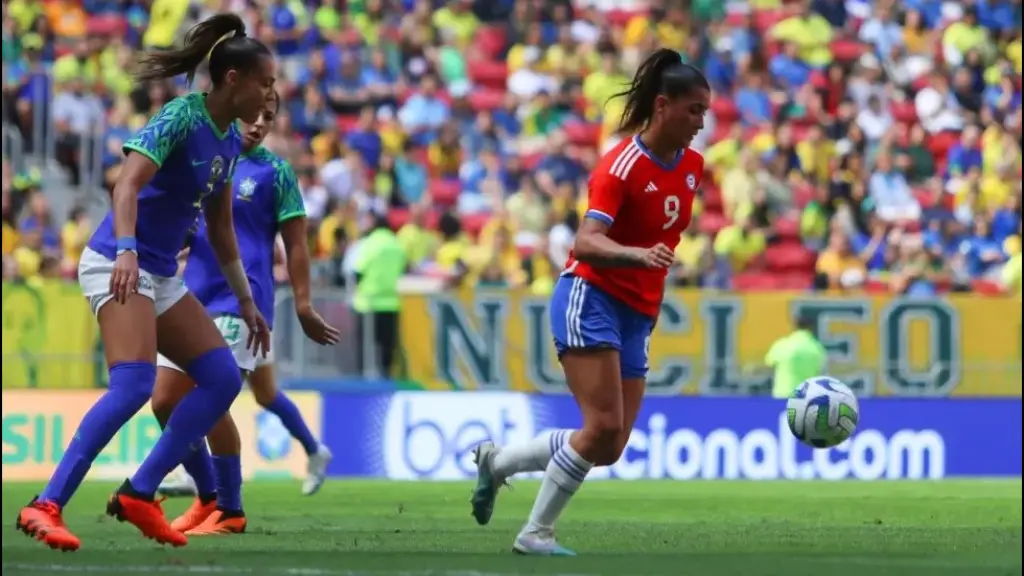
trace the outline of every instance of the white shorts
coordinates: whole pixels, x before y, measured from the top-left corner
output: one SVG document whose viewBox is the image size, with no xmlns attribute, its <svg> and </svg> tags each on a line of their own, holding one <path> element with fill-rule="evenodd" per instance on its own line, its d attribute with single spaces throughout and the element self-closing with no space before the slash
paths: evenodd
<svg viewBox="0 0 1024 576">
<path fill-rule="evenodd" d="M 249 335 L 249 328 L 242 319 L 231 315 L 222 315 L 214 318 L 215 323 L 230 348 L 239 368 L 244 371 L 251 372 L 259 367 L 271 364 L 273 360 L 272 352 L 268 352 L 267 357 L 255 356 L 251 350 L 246 347 Z M 157 361 L 157 367 L 166 367 L 181 372 L 186 372 L 163 355 L 158 354 Z"/>
<path fill-rule="evenodd" d="M 113 299 L 110 289 L 110 282 L 114 265 L 113 261 L 87 247 L 83 250 L 78 268 L 78 279 L 83 292 L 90 304 L 93 313 L 97 314 L 101 307 Z M 140 268 L 137 289 L 137 294 L 153 300 L 157 317 L 168 310 L 188 293 L 187 289 L 180 278 L 156 276 Z"/>
</svg>

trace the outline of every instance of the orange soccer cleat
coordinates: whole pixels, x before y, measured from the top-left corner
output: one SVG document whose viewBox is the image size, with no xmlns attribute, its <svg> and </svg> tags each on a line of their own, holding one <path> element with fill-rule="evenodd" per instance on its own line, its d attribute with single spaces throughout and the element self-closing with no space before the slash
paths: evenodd
<svg viewBox="0 0 1024 576">
<path fill-rule="evenodd" d="M 216 511 L 216 500 L 205 502 L 200 498 L 197 497 L 186 511 L 170 523 L 171 528 L 179 532 L 185 533 L 201 525 L 212 514 Z"/>
<path fill-rule="evenodd" d="M 156 501 L 137 494 L 132 489 L 127 479 L 123 486 L 111 496 L 108 502 L 106 510 L 107 514 L 123 522 L 127 521 L 137 527 L 146 538 L 152 539 L 161 544 L 169 544 L 176 547 L 187 545 L 187 539 L 183 533 L 173 529 L 167 521 L 161 506 L 161 501 Z"/>
<path fill-rule="evenodd" d="M 61 508 L 53 501 L 39 501 L 35 498 L 20 511 L 16 523 L 17 529 L 38 540 L 55 550 L 68 551 L 78 550 L 80 546 L 80 540 L 68 530 L 62 518 Z"/>
<path fill-rule="evenodd" d="M 227 534 L 235 534 L 244 533 L 247 525 L 247 521 L 244 515 L 240 512 L 227 512 L 217 508 L 213 513 L 208 516 L 204 522 L 186 533 L 190 536 L 220 535 Z"/>
</svg>

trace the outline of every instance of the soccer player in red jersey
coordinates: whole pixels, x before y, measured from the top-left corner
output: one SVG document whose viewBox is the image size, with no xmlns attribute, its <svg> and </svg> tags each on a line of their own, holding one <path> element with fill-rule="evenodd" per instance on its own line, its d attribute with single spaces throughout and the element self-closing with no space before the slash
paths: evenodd
<svg viewBox="0 0 1024 576">
<path fill-rule="evenodd" d="M 518 472 L 545 470 L 542 486 L 528 522 L 514 541 L 513 551 L 531 555 L 575 555 L 555 542 L 554 524 L 593 466 L 613 465 L 623 453 L 644 394 L 650 336 L 662 302 L 668 268 L 674 263 L 674 250 L 691 219 L 692 203 L 704 169 L 703 156 L 687 147 L 703 126 L 703 118 L 710 105 L 710 85 L 698 69 L 683 62 L 677 52 L 661 48 L 643 61 L 625 95 L 627 99 L 621 125 L 623 132 L 637 134 L 621 142 L 600 160 L 589 181 L 589 206 L 564 271 L 557 284 L 550 305 L 551 330 L 569 388 L 581 408 L 583 423 L 581 430 L 556 430 L 523 445 L 499 448 L 487 441 L 477 448 L 478 483 L 472 498 L 474 516 L 480 525 L 489 522 L 498 488 Z"/>
</svg>

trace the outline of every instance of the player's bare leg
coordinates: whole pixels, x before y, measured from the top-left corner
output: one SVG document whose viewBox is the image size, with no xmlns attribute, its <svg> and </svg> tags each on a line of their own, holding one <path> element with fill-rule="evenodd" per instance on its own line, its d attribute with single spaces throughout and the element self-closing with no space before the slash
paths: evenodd
<svg viewBox="0 0 1024 576">
<path fill-rule="evenodd" d="M 569 441 L 557 449 L 547 466 L 540 490 L 527 523 L 515 540 L 513 550 L 522 554 L 555 556 L 576 555 L 572 551 L 560 546 L 555 539 L 554 525 L 592 467 L 612 464 L 618 460 L 625 445 L 623 392 L 618 351 L 611 349 L 571 350 L 564 353 L 561 360 L 569 388 L 579 405 L 583 416 L 583 427 L 571 435 Z"/>
</svg>

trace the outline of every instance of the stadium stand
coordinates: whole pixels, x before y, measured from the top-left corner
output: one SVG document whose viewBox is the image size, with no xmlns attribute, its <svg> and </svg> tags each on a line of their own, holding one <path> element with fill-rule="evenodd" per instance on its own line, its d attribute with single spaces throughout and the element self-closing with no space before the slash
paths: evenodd
<svg viewBox="0 0 1024 576">
<path fill-rule="evenodd" d="M 577 2 L 562 0 L 264 0 L 42 0 L 3 0 L 3 278 L 74 275 L 76 260 L 120 167 L 120 144 L 169 98 L 188 89 L 183 83 L 135 86 L 127 72 L 136 49 L 168 47 L 190 23 L 215 10 L 242 13 L 256 35 L 277 50 L 285 112 L 265 145 L 291 161 L 299 175 L 312 225 L 310 243 L 319 259 L 341 266 L 368 213 L 386 211 L 415 264 L 411 273 L 491 286 L 524 285 L 545 295 L 567 252 L 586 194 L 586 177 L 600 152 L 615 143 L 621 102 L 608 99 L 628 81 L 636 64 L 654 45 L 672 47 L 706 71 L 716 93 L 697 147 L 708 159 L 699 215 L 680 243 L 677 285 L 739 290 L 887 291 L 926 296 L 950 290 L 999 293 L 1000 269 L 1021 251 L 1021 3 L 1008 0 L 964 2 L 874 0 Z M 342 282 L 343 274 L 324 274 L 324 282 Z"/>
</svg>

